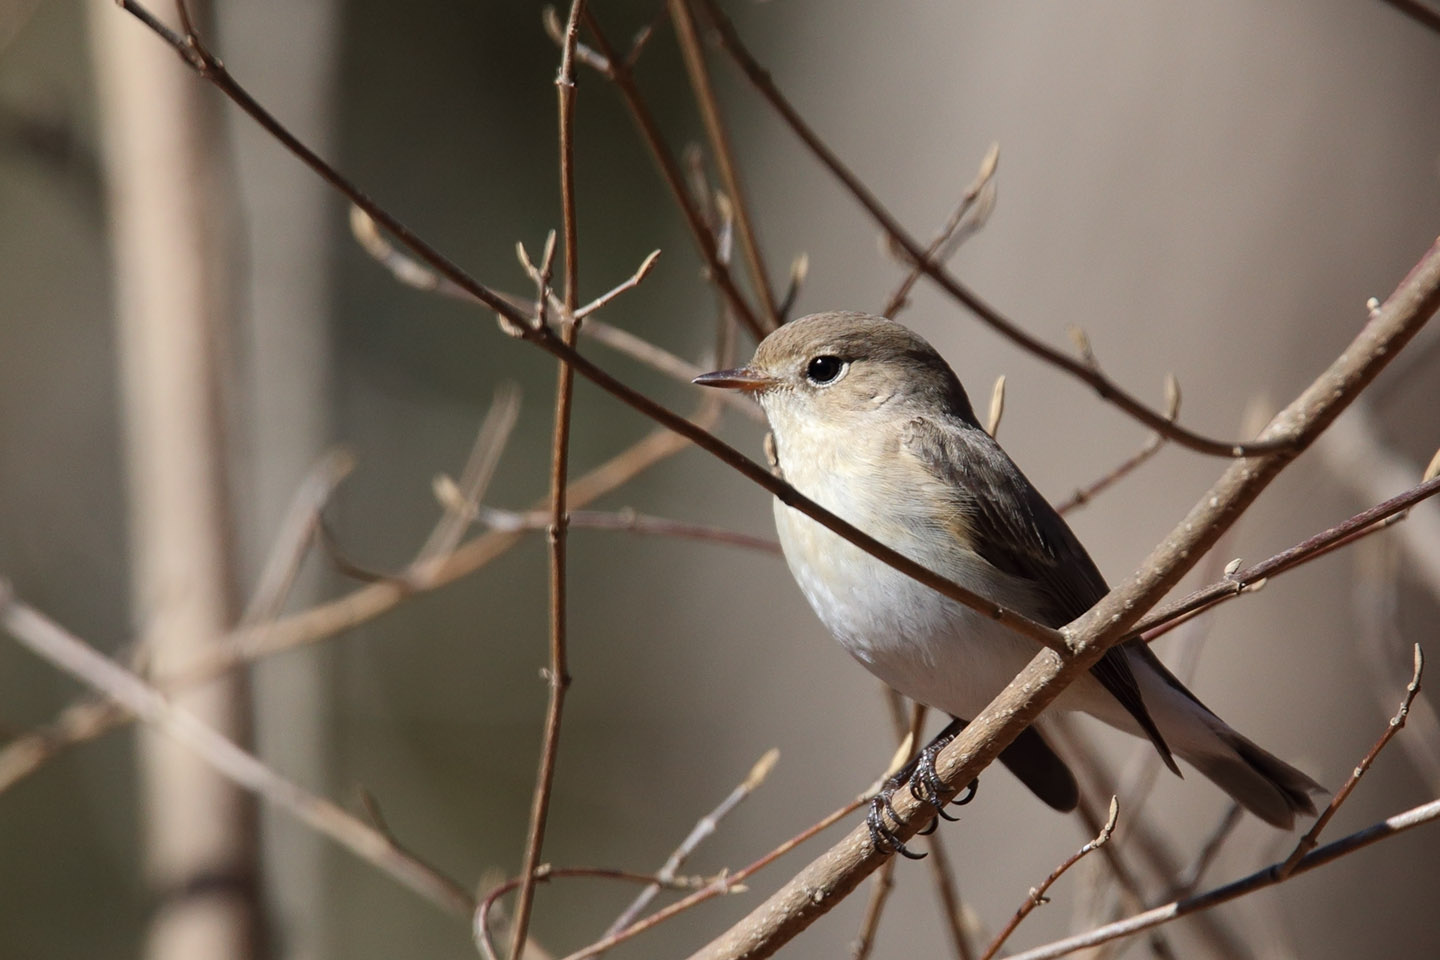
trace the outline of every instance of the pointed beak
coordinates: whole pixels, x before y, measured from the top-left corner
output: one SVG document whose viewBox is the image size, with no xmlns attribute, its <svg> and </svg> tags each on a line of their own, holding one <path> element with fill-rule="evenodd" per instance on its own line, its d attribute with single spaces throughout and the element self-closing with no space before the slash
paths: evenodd
<svg viewBox="0 0 1440 960">
<path fill-rule="evenodd" d="M 736 390 L 748 393 L 762 391 L 775 383 L 774 378 L 759 373 L 748 367 L 716 371 L 697 376 L 692 382 L 698 385 Z"/>
</svg>

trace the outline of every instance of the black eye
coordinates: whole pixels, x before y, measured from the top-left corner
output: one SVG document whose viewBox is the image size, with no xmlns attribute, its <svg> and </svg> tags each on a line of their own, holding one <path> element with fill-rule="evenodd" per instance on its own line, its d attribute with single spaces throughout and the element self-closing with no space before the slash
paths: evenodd
<svg viewBox="0 0 1440 960">
<path fill-rule="evenodd" d="M 836 379 L 841 373 L 845 366 L 845 362 L 835 356 L 826 355 L 812 358 L 807 364 L 805 374 L 810 381 L 817 384 L 826 384 Z"/>
</svg>

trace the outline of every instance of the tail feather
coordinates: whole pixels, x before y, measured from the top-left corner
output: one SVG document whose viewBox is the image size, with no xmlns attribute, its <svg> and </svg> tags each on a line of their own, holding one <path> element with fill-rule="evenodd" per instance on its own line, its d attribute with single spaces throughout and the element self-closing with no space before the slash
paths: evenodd
<svg viewBox="0 0 1440 960">
<path fill-rule="evenodd" d="M 1175 754 L 1184 759 L 1255 815 L 1278 828 L 1291 829 L 1297 814 L 1315 815 L 1316 811 L 1312 796 L 1325 793 L 1324 788 L 1298 769 L 1282 761 L 1227 725 L 1181 684 L 1148 649 L 1141 645 L 1135 651 L 1127 647 L 1145 703 Z"/>
<path fill-rule="evenodd" d="M 1272 825 L 1288 830 L 1293 827 L 1296 813 L 1313 815 L 1317 812 L 1311 795 L 1324 792 L 1323 788 L 1304 773 L 1267 752 L 1217 719 L 1218 727 L 1212 727 L 1215 737 L 1214 748 L 1179 751 L 1184 758 L 1247 809 Z"/>
</svg>

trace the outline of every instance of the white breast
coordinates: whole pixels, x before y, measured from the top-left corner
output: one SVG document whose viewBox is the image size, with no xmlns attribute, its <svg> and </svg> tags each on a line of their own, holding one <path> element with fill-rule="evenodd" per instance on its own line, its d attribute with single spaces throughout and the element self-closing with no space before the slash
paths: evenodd
<svg viewBox="0 0 1440 960">
<path fill-rule="evenodd" d="M 873 673 L 904 695 L 955 715 L 972 718 L 1031 658 L 1039 647 L 1002 626 L 912 580 L 777 500 L 775 504 L 776 529 L 791 572 L 816 614 L 843 646 Z M 786 478 L 804 494 L 886 544 L 973 591 L 1023 611 L 1035 603 L 1023 584 L 985 564 L 946 530 L 944 501 L 934 496 L 933 481 L 921 471 L 910 470 L 897 452 L 856 447 L 854 438 L 831 438 L 803 457 L 793 448 L 781 449 Z"/>
</svg>

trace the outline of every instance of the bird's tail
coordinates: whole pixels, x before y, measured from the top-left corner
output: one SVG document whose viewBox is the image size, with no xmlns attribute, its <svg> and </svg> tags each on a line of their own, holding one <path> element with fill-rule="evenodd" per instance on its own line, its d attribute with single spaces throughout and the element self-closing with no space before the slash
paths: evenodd
<svg viewBox="0 0 1440 960">
<path fill-rule="evenodd" d="M 1297 814 L 1315 815 L 1316 811 L 1312 796 L 1326 792 L 1323 787 L 1298 769 L 1282 761 L 1227 725 L 1183 686 L 1145 647 L 1141 657 L 1151 669 L 1135 670 L 1144 701 L 1170 748 L 1252 813 L 1278 828 L 1291 829 Z"/>
</svg>

